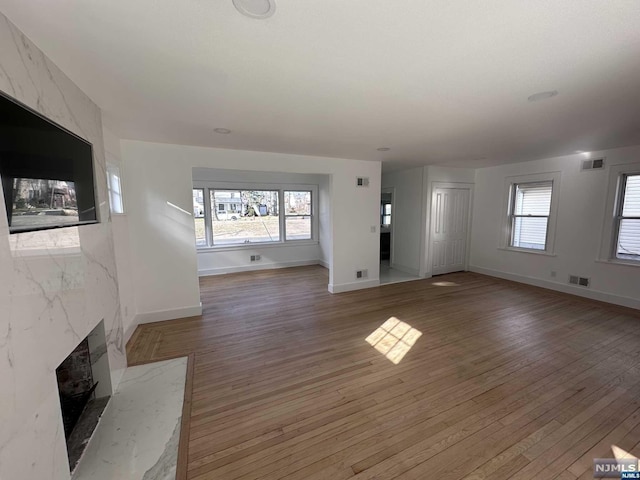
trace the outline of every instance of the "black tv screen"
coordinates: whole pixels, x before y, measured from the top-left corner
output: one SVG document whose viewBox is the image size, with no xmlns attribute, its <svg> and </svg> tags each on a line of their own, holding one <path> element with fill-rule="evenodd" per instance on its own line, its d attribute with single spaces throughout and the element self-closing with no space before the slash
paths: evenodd
<svg viewBox="0 0 640 480">
<path fill-rule="evenodd" d="M 98 222 L 95 193 L 92 145 L 74 134 L 0 92 L 0 175 L 10 233 L 14 233 L 94 223 Z"/>
</svg>

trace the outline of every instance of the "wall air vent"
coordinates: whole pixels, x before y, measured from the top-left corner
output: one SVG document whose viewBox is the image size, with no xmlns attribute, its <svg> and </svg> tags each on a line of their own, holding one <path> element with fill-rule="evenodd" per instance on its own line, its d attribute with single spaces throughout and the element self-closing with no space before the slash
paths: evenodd
<svg viewBox="0 0 640 480">
<path fill-rule="evenodd" d="M 357 187 L 368 187 L 369 185 L 369 178 L 367 177 L 357 177 L 356 184 Z"/>
<path fill-rule="evenodd" d="M 569 284 L 580 286 L 588 288 L 590 285 L 590 279 L 587 277 L 581 277 L 574 275 L 570 275 L 569 278 Z"/>
<path fill-rule="evenodd" d="M 585 171 L 588 170 L 600 170 L 604 169 L 605 163 L 605 159 L 604 157 L 602 158 L 592 159 L 583 161 L 581 170 Z"/>
<path fill-rule="evenodd" d="M 368 270 L 366 269 L 362 270 L 360 270 L 356 271 L 356 279 L 363 279 L 368 277 Z"/>
</svg>

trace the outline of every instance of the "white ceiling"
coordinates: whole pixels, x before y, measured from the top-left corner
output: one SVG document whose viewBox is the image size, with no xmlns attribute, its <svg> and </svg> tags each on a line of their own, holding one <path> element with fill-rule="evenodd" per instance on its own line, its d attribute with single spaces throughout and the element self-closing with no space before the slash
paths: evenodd
<svg viewBox="0 0 640 480">
<path fill-rule="evenodd" d="M 104 110 L 107 120 L 123 138 L 161 142 L 385 161 L 386 170 L 421 164 L 446 164 L 456 166 L 484 166 L 640 143 L 640 0 L 386 0 L 278 0 L 275 16 L 261 21 L 240 15 L 229 0 L 0 0 L 1 10 Z M 559 90 L 558 97 L 535 103 L 527 102 L 528 95 L 545 90 Z M 217 126 L 232 129 L 230 136 L 212 133 Z M 389 152 L 377 152 L 376 147 L 391 147 Z"/>
</svg>

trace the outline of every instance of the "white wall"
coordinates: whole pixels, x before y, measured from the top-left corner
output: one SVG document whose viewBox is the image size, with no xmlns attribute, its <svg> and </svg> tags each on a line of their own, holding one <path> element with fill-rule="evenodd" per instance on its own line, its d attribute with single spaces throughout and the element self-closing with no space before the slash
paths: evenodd
<svg viewBox="0 0 640 480">
<path fill-rule="evenodd" d="M 131 336 L 136 326 L 135 286 L 131 264 L 130 247 L 130 235 L 128 221 L 126 213 L 126 198 L 123 199 L 125 206 L 125 214 L 111 214 L 115 258 L 118 275 L 119 306 L 123 324 L 125 345 Z M 124 169 L 121 161 L 120 140 L 107 128 L 103 126 L 106 162 L 119 168 L 121 176 L 121 184 L 125 185 L 126 181 L 122 174 Z"/>
<path fill-rule="evenodd" d="M 132 263 L 136 286 L 136 303 L 138 311 L 148 319 L 159 319 L 183 316 L 185 312 L 194 312 L 200 302 L 192 206 L 192 168 L 199 167 L 255 171 L 284 172 L 328 175 L 332 176 L 331 201 L 332 248 L 329 289 L 338 292 L 377 284 L 379 275 L 378 208 L 380 189 L 380 163 L 353 160 L 160 144 L 134 141 L 121 141 L 127 184 L 125 191 L 132 238 Z M 370 177 L 370 187 L 356 188 L 356 176 Z M 364 268 L 369 270 L 369 280 L 356 281 L 355 271 Z M 376 226 L 376 233 L 371 232 L 371 226 Z"/>
<path fill-rule="evenodd" d="M 580 154 L 488 168 L 478 169 L 476 177 L 471 256 L 471 270 L 624 305 L 640 308 L 640 267 L 619 265 L 598 261 L 604 220 L 606 215 L 605 208 L 609 179 L 609 169 L 614 165 L 640 162 L 640 146 L 591 153 L 593 158 L 605 156 L 607 168 L 603 171 L 581 171 L 580 167 L 585 156 Z M 560 185 L 554 194 L 559 194 L 559 200 L 555 248 L 555 256 L 548 256 L 502 250 L 498 250 L 502 217 L 507 210 L 504 204 L 505 176 L 561 171 Z M 590 277 L 592 282 L 591 287 L 587 289 L 567 285 L 568 274 Z M 551 272 L 557 272 L 553 278 Z"/>
<path fill-rule="evenodd" d="M 393 188 L 393 204 L 392 227 L 393 232 L 392 251 L 392 260 L 391 267 L 411 274 L 418 275 L 420 270 L 421 254 L 421 233 L 424 227 L 425 219 L 423 215 L 423 167 L 382 174 L 382 188 Z"/>
<path fill-rule="evenodd" d="M 10 235 L 6 215 L 0 215 L 0 355 L 0 478 L 16 480 L 64 480 L 70 478 L 55 370 L 65 357 L 103 320 L 106 332 L 107 356 L 111 372 L 111 385 L 116 387 L 126 366 L 122 322 L 118 305 L 118 285 L 106 191 L 105 159 L 100 109 L 0 13 L 0 89 L 92 143 L 100 224 Z M 0 194 L 0 213 L 5 211 L 4 196 Z M 92 358 L 92 362 L 104 364 L 104 358 Z"/>
<path fill-rule="evenodd" d="M 475 178 L 475 170 L 473 169 L 436 166 L 426 166 L 423 171 L 424 205 L 423 213 L 425 220 L 423 229 L 421 233 L 421 251 L 424 253 L 421 264 L 420 276 L 428 277 L 432 277 L 431 238 L 430 240 L 432 199 L 434 184 L 452 184 L 467 188 L 468 187 L 472 189 L 470 213 L 473 207 L 474 199 L 473 191 Z"/>
<path fill-rule="evenodd" d="M 320 180 L 318 192 L 319 198 L 319 236 L 320 258 L 320 263 L 324 266 L 328 268 L 332 261 L 333 243 L 332 233 L 331 194 L 332 177 L 329 175 L 323 175 Z"/>
<path fill-rule="evenodd" d="M 328 240 L 318 234 L 317 240 L 274 245 L 252 245 L 250 249 L 244 246 L 238 247 L 227 247 L 221 250 L 197 250 L 197 262 L 199 275 L 211 275 L 263 269 L 287 267 L 322 263 L 322 248 L 319 242 Z M 328 183 L 328 175 L 322 175 L 291 173 L 248 171 L 228 170 L 213 168 L 199 168 L 193 168 L 193 182 L 215 182 L 223 187 L 225 182 L 237 184 L 245 184 L 276 185 L 291 184 L 299 186 L 308 185 L 318 187 Z M 327 210 L 329 206 L 323 206 L 315 197 L 316 207 L 315 215 L 318 220 L 318 225 L 313 225 L 314 230 L 319 227 L 322 231 L 327 231 L 330 227 L 325 224 L 328 219 L 319 208 Z M 250 261 L 250 255 L 260 255 L 261 259 L 255 263 Z M 331 199 L 325 199 L 328 203 Z M 319 225 L 321 220 L 323 224 Z"/>
</svg>

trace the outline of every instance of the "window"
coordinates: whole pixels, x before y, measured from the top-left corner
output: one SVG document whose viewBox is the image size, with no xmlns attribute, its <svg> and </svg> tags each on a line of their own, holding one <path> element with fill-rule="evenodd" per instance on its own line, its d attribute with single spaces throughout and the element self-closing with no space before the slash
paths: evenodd
<svg viewBox="0 0 640 480">
<path fill-rule="evenodd" d="M 638 174 L 623 174 L 620 179 L 620 183 L 617 213 L 615 220 L 615 227 L 614 258 L 626 260 L 640 261 L 640 173 Z"/>
<path fill-rule="evenodd" d="M 520 183 L 514 184 L 512 188 L 512 196 L 510 212 L 510 246 L 520 248 L 539 250 L 547 250 L 547 237 L 551 206 L 553 182 Z"/>
<path fill-rule="evenodd" d="M 107 167 L 107 182 L 109 201 L 111 213 L 120 214 L 124 214 L 123 200 L 122 196 L 120 175 L 119 168 L 114 165 L 109 164 Z"/>
<path fill-rule="evenodd" d="M 505 178 L 504 201 L 505 208 L 503 217 L 499 248 L 509 250 L 534 254 L 554 255 L 555 234 L 561 179 L 561 172 L 547 172 Z"/>
<path fill-rule="evenodd" d="M 390 226 L 391 224 L 391 220 L 392 204 L 388 203 L 383 203 L 381 206 L 381 225 L 386 226 Z"/>
<path fill-rule="evenodd" d="M 193 189 L 196 244 L 199 248 L 251 246 L 257 244 L 273 244 L 316 240 L 317 220 L 314 216 L 314 203 L 317 193 L 317 187 L 313 186 L 306 188 L 289 188 L 285 185 L 267 188 L 220 182 L 196 182 Z"/>
<path fill-rule="evenodd" d="M 207 246 L 205 223 L 204 204 L 204 189 L 198 188 L 193 190 L 193 205 L 195 228 L 196 246 Z"/>
<path fill-rule="evenodd" d="M 312 238 L 311 206 L 312 198 L 312 191 L 284 191 L 285 223 L 286 240 L 308 240 Z"/>
<path fill-rule="evenodd" d="M 210 189 L 211 210 L 216 213 L 212 216 L 211 221 L 213 240 L 212 244 L 218 246 L 240 244 L 275 242 L 280 242 L 280 226 L 278 205 L 279 201 L 279 192 L 275 190 L 247 190 L 235 191 Z M 241 199 L 241 211 L 232 211 L 230 199 L 237 197 Z"/>
</svg>

